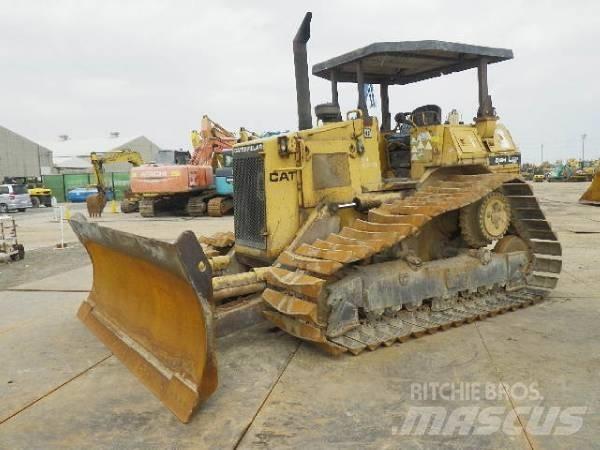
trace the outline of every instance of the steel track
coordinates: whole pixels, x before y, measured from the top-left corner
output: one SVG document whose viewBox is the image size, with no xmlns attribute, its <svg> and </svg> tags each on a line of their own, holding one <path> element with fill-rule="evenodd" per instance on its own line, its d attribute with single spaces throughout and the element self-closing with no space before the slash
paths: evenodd
<svg viewBox="0 0 600 450">
<path fill-rule="evenodd" d="M 270 307 L 265 315 L 277 325 L 295 336 L 315 342 L 335 353 L 347 351 L 357 355 L 366 348 L 373 350 L 380 346 L 421 336 L 531 305 L 543 300 L 556 285 L 561 268 L 561 247 L 528 184 L 514 175 L 484 174 L 480 175 L 450 175 L 427 184 L 410 197 L 369 211 L 368 221 L 357 220 L 354 225 L 310 245 L 304 245 L 285 251 L 267 277 L 267 288 L 262 296 Z M 511 204 L 513 233 L 522 238 L 530 249 L 531 259 L 525 287 L 508 293 L 503 286 L 488 292 L 485 286 L 474 286 L 470 293 L 462 293 L 448 300 L 448 307 L 441 311 L 432 311 L 427 298 L 417 311 L 402 310 L 390 316 L 384 314 L 374 319 L 363 319 L 360 325 L 340 336 L 332 337 L 326 335 L 324 324 L 317 319 L 318 304 L 326 293 L 325 286 L 336 279 L 336 274 L 353 264 L 367 264 L 371 257 L 419 233 L 420 229 L 433 218 L 467 205 L 500 188 Z"/>
</svg>

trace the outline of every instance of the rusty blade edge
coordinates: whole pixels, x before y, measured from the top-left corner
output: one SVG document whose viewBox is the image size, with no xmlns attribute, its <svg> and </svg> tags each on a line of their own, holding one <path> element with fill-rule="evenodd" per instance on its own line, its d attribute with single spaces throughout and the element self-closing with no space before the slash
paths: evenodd
<svg viewBox="0 0 600 450">
<path fill-rule="evenodd" d="M 188 422 L 196 406 L 211 395 L 217 387 L 216 372 L 212 358 L 208 358 L 203 385 L 199 386 L 171 371 L 133 341 L 127 338 L 104 318 L 100 314 L 96 314 L 92 304 L 86 300 L 82 303 L 77 314 L 79 318 L 117 357 L 176 417 L 184 423 Z"/>
</svg>

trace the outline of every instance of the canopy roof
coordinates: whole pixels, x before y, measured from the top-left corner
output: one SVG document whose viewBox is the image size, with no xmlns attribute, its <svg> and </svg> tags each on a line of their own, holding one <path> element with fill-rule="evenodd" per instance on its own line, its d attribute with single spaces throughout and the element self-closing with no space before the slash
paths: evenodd
<svg viewBox="0 0 600 450">
<path fill-rule="evenodd" d="M 313 74 L 320 77 L 330 80 L 334 70 L 336 82 L 357 82 L 357 63 L 361 62 L 363 70 L 365 83 L 378 84 L 396 84 L 403 85 L 477 67 L 482 58 L 486 59 L 489 64 L 514 58 L 512 50 L 508 49 L 486 47 L 441 41 L 427 40 L 421 41 L 387 42 L 377 43 L 343 54 L 313 66 Z"/>
</svg>

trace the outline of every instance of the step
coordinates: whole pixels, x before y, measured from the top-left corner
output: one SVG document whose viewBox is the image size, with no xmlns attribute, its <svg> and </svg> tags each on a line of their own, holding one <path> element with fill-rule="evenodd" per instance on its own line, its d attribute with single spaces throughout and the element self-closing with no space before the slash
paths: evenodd
<svg viewBox="0 0 600 450">
<path fill-rule="evenodd" d="M 291 267 L 295 267 L 307 270 L 322 275 L 331 275 L 343 267 L 343 264 L 335 261 L 300 256 L 286 250 L 279 255 L 278 262 Z"/>
<path fill-rule="evenodd" d="M 364 231 L 360 230 L 350 227 L 343 227 L 340 233 L 341 236 L 347 237 L 355 239 L 365 242 L 374 240 L 378 241 L 382 241 L 388 246 L 395 244 L 399 239 L 397 233 L 387 232 L 376 232 Z"/>
<path fill-rule="evenodd" d="M 439 205 L 430 205 L 428 206 L 424 205 L 418 206 L 396 205 L 382 205 L 378 208 L 382 211 L 389 214 L 400 214 L 404 215 L 421 214 L 429 216 L 434 217 L 442 213 L 447 211 L 448 209 Z"/>
<path fill-rule="evenodd" d="M 356 256 L 351 252 L 346 250 L 326 249 L 320 248 L 304 243 L 294 250 L 294 253 L 303 256 L 311 257 L 330 260 L 342 263 L 350 263 L 358 260 L 361 258 Z"/>
<path fill-rule="evenodd" d="M 341 244 L 337 244 L 326 241 L 318 239 L 311 245 L 314 247 L 326 250 L 338 250 L 351 252 L 352 254 L 360 260 L 372 255 L 374 252 L 371 248 L 365 245 Z"/>
<path fill-rule="evenodd" d="M 454 189 L 463 190 L 468 189 L 473 185 L 469 182 L 451 181 L 438 180 L 436 181 L 431 181 L 426 184 L 422 189 L 434 188 L 435 189 Z"/>
<path fill-rule="evenodd" d="M 320 297 L 323 287 L 325 284 L 325 280 L 312 276 L 300 271 L 289 271 L 285 269 L 276 267 L 269 267 L 264 273 L 264 277 L 268 284 L 284 289 L 289 292 L 293 292 L 297 294 L 317 299 Z"/>
<path fill-rule="evenodd" d="M 311 322 L 314 324 L 318 324 L 317 313 L 317 304 L 297 298 L 269 288 L 263 290 L 262 297 L 266 303 L 279 312 L 288 316 L 298 317 Z"/>
<path fill-rule="evenodd" d="M 410 234 L 416 231 L 416 227 L 412 225 L 408 224 L 382 224 L 374 222 L 365 221 L 360 219 L 356 219 L 351 227 L 362 231 L 379 232 L 386 232 L 397 233 L 398 235 L 405 236 Z"/>
<path fill-rule="evenodd" d="M 452 194 L 459 193 L 463 192 L 465 186 L 457 187 L 447 187 L 443 185 L 437 186 L 427 186 L 421 189 L 419 189 L 418 193 L 434 193 L 432 194 L 441 193 L 448 193 Z"/>
<path fill-rule="evenodd" d="M 266 318 L 277 326 L 291 335 L 299 338 L 318 343 L 325 343 L 326 339 L 322 329 L 319 327 L 301 321 L 272 310 L 267 309 L 262 313 Z"/>
<path fill-rule="evenodd" d="M 375 253 L 379 252 L 386 246 L 386 242 L 382 240 L 373 240 L 365 241 L 336 234 L 331 234 L 327 237 L 326 241 L 330 243 L 337 244 L 360 245 L 367 246 Z"/>
<path fill-rule="evenodd" d="M 401 215 L 385 213 L 378 208 L 377 209 L 373 209 L 368 212 L 368 220 L 373 223 L 392 224 L 407 224 L 420 227 L 431 219 L 428 215 L 421 214 Z"/>
</svg>

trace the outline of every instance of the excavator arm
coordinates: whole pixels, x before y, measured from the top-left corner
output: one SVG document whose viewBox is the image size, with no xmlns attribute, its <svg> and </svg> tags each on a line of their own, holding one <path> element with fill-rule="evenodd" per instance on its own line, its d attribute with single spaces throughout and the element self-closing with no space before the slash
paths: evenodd
<svg viewBox="0 0 600 450">
<path fill-rule="evenodd" d="M 190 162 L 193 165 L 209 165 L 215 167 L 215 155 L 219 154 L 225 149 L 231 148 L 237 141 L 236 136 L 219 124 L 211 119 L 205 114 L 201 121 L 201 127 L 199 132 L 194 130 L 191 137 L 194 153 Z"/>
<path fill-rule="evenodd" d="M 139 152 L 128 149 L 109 152 L 100 155 L 95 152 L 90 153 L 90 159 L 96 175 L 98 190 L 105 190 L 106 186 L 104 178 L 104 164 L 123 162 L 127 162 L 136 167 L 142 165 L 144 162 Z"/>
</svg>

